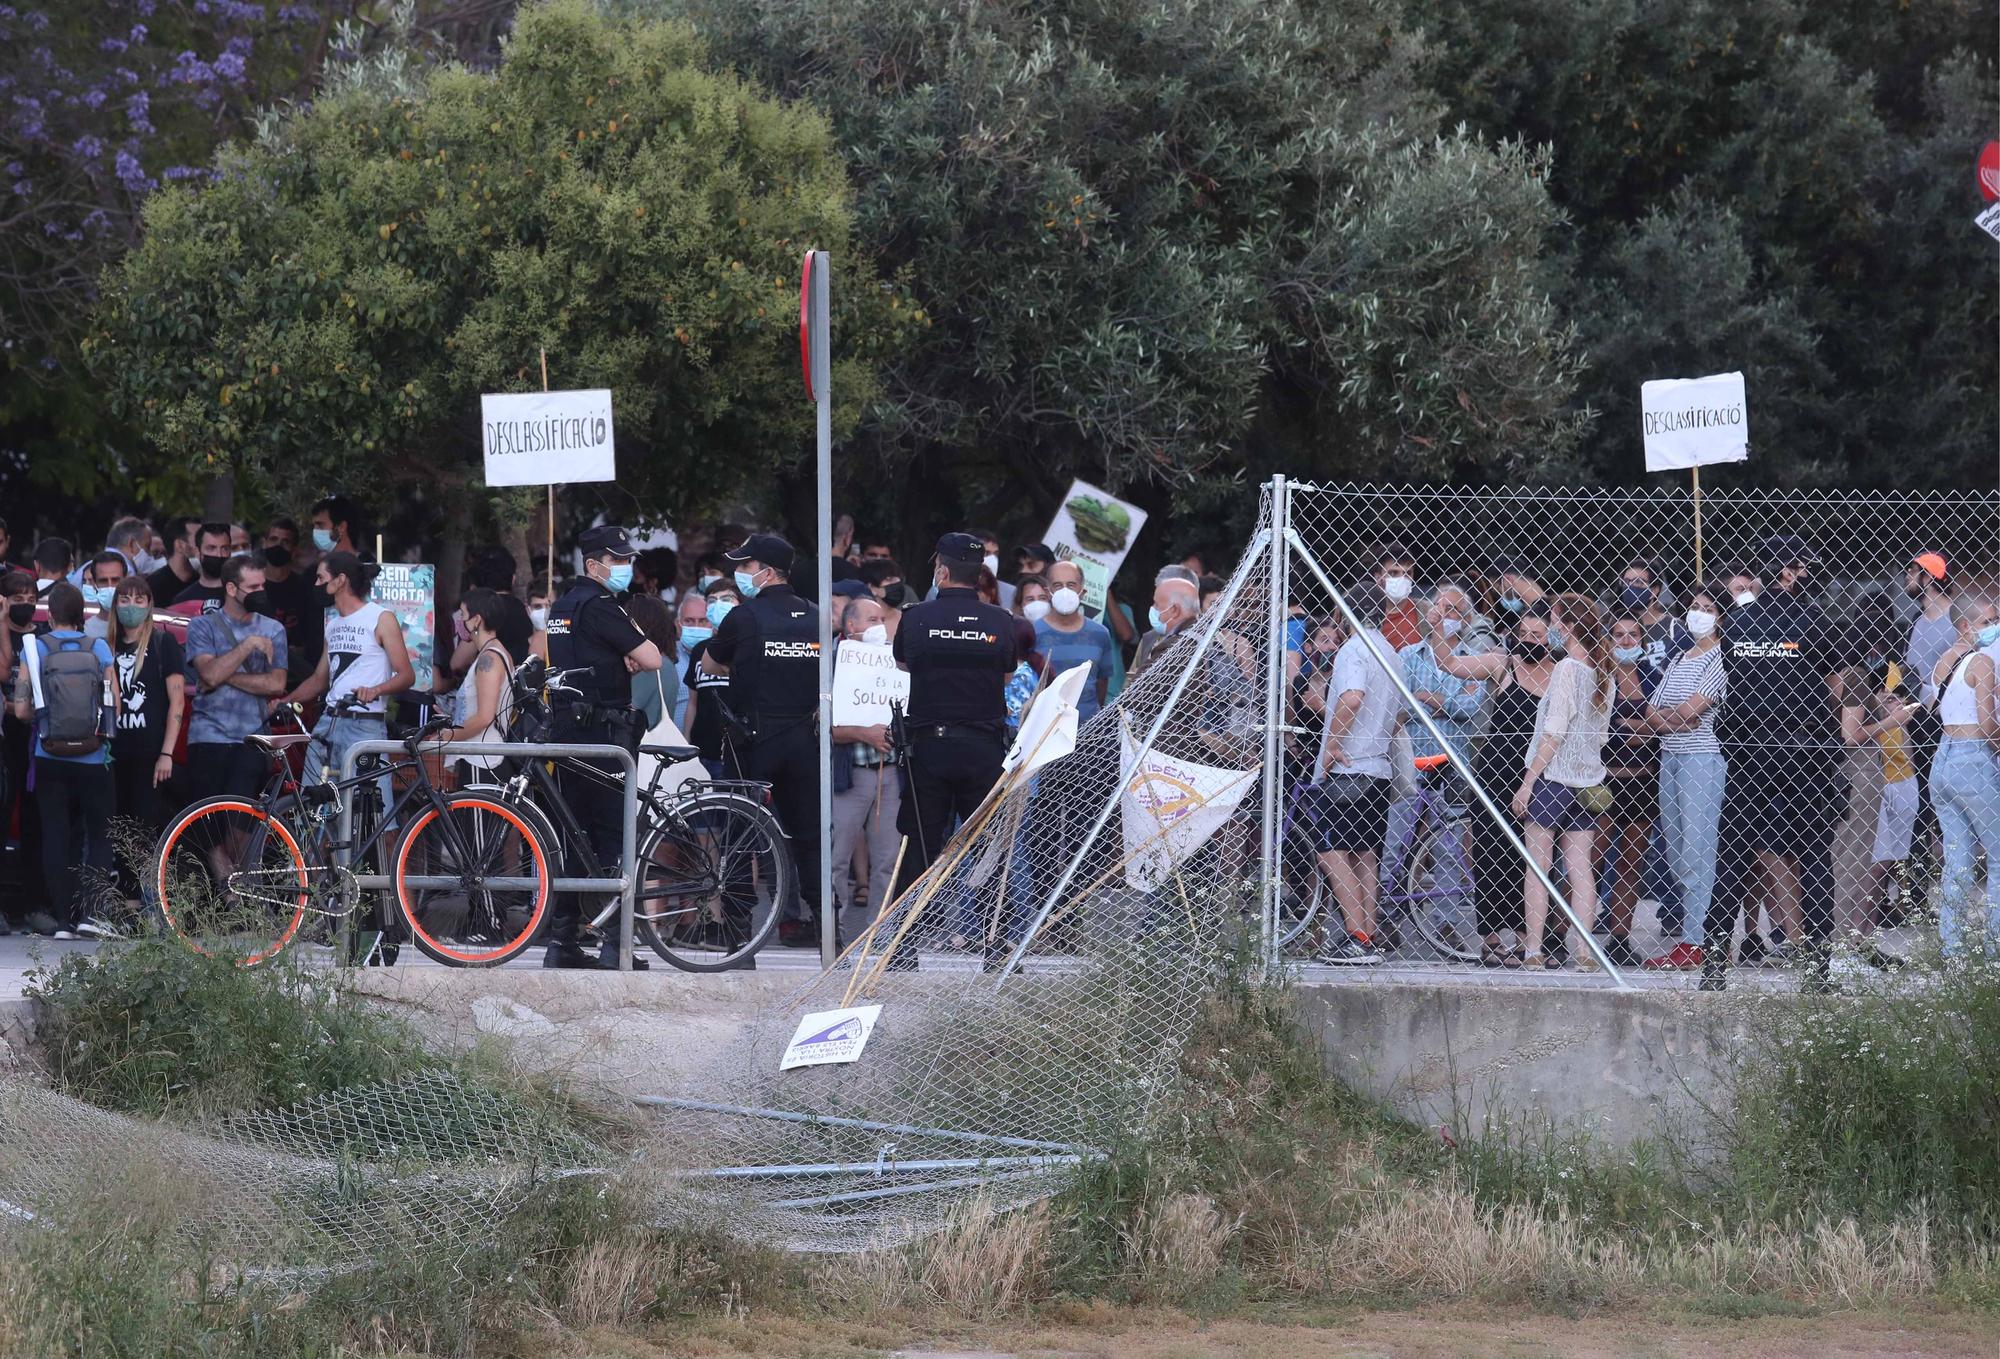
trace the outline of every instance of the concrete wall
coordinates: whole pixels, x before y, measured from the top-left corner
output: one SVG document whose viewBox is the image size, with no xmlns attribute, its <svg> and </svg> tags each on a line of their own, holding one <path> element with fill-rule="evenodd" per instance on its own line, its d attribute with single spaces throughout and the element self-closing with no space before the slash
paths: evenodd
<svg viewBox="0 0 2000 1359">
<path fill-rule="evenodd" d="M 1495 987 L 1372 982 L 1295 987 L 1298 1012 L 1320 1039 L 1329 1071 L 1418 1122 L 1477 1137 L 1492 1124 L 1531 1134 L 1550 1127 L 1584 1131 L 1608 1150 L 1667 1135 L 1700 1158 L 1708 1146 L 1713 1111 L 1727 1102 L 1719 1057 L 1751 1031 L 1741 997 L 1678 991 L 1626 991 L 1546 986 Z"/>
</svg>

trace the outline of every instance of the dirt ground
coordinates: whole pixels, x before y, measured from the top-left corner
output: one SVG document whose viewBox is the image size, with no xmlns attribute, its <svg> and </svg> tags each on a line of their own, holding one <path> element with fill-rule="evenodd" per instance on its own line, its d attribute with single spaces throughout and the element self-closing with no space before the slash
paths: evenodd
<svg viewBox="0 0 2000 1359">
<path fill-rule="evenodd" d="M 704 1322 L 687 1329 L 661 1327 L 634 1334 L 595 1332 L 556 1341 L 538 1353 L 627 1359 L 717 1359 L 721 1356 L 784 1356 L 788 1359 L 862 1359 L 866 1356 L 904 1356 L 908 1359 L 1484 1359 L 1622 1359 L 1626 1356 L 1665 1359 L 1869 1359 L 1909 1356 L 1990 1359 L 2000 1353 L 2000 1317 L 1967 1313 L 1937 1315 L 1857 1313 L 1749 1318 L 1596 1316 L 1571 1317 L 1537 1312 L 1495 1316 L 1491 1308 L 1358 1312 L 1264 1322 L 1235 1319 L 1205 1323 L 1175 1314 L 1078 1306 L 1023 1324 L 926 1325 L 916 1320 L 861 1323 L 753 1315 L 739 1322 Z"/>
</svg>

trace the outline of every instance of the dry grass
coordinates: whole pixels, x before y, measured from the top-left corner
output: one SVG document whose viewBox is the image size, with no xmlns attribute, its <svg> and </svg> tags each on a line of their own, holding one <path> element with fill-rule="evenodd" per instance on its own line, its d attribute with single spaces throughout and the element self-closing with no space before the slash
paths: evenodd
<svg viewBox="0 0 2000 1359">
<path fill-rule="evenodd" d="M 1207 1292 L 1220 1280 L 1226 1264 L 1225 1253 L 1240 1223 L 1225 1220 L 1212 1198 L 1199 1192 L 1173 1193 L 1142 1206 L 1125 1233 L 1126 1263 L 1138 1294 L 1146 1299 L 1184 1303 Z"/>
<path fill-rule="evenodd" d="M 1007 1313 L 1047 1298 L 1054 1262 L 1051 1215 L 1046 1202 L 1008 1211 L 997 1207 L 983 1193 L 953 1217 L 943 1230 L 900 1249 L 840 1257 L 812 1271 L 813 1293 L 841 1298 L 870 1315 L 888 1311 L 940 1308 L 959 1317 L 986 1317 Z"/>
</svg>

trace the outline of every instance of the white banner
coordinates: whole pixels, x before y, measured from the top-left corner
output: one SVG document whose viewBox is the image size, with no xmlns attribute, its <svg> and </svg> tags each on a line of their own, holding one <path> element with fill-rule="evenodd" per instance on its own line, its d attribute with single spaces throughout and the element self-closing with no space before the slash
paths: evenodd
<svg viewBox="0 0 2000 1359">
<path fill-rule="evenodd" d="M 1748 456 L 1746 395 L 1743 375 L 1737 371 L 1702 378 L 1648 381 L 1642 384 L 1642 433 L 1648 472 L 1686 469 L 1710 464 L 1746 461 Z"/>
<path fill-rule="evenodd" d="M 1078 721 L 1078 701 L 1091 668 L 1088 662 L 1064 670 L 1038 692 L 1023 715 L 1017 736 L 1003 762 L 1003 770 L 1026 775 L 1047 764 L 1072 754 L 1076 744 Z"/>
<path fill-rule="evenodd" d="M 1975 217 L 1975 223 L 1988 234 L 2000 241 L 2000 201 L 1989 205 Z"/>
<path fill-rule="evenodd" d="M 1138 742 L 1121 722 L 1122 768 L 1126 781 L 1121 800 L 1127 883 L 1136 890 L 1152 892 L 1168 881 L 1175 868 L 1193 854 L 1228 821 L 1248 790 L 1255 785 L 1261 765 L 1244 770 L 1206 765 L 1151 751 L 1142 762 L 1137 760 Z"/>
<path fill-rule="evenodd" d="M 781 1060 L 780 1071 L 811 1066 L 852 1063 L 861 1057 L 882 1008 L 879 1004 L 806 1014 L 801 1020 Z"/>
<path fill-rule="evenodd" d="M 1075 479 L 1045 536 L 1045 542 L 1055 549 L 1060 559 L 1076 562 L 1084 577 L 1084 610 L 1094 618 L 1103 612 L 1107 590 L 1148 518 L 1145 511 L 1087 483 Z"/>
<path fill-rule="evenodd" d="M 838 644 L 834 677 L 832 721 L 835 726 L 862 726 L 889 725 L 891 718 L 890 703 L 898 703 L 907 708 L 910 692 L 910 675 L 897 667 L 890 645 L 877 645 L 845 639 Z"/>
<path fill-rule="evenodd" d="M 485 484 L 493 487 L 615 480 L 615 463 L 611 392 L 607 388 L 539 393 L 481 395 Z"/>
</svg>

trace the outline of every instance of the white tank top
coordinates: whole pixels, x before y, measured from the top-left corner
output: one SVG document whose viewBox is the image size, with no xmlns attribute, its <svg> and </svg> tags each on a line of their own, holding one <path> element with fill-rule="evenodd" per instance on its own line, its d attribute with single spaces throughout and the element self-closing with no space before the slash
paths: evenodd
<svg viewBox="0 0 2000 1359">
<path fill-rule="evenodd" d="M 1980 721 L 1977 705 L 1976 691 L 1966 677 L 1966 672 L 1973 660 L 1983 654 L 1991 657 L 1991 649 L 1974 651 L 1960 660 L 1951 675 L 1940 698 L 1937 711 L 1939 722 L 1945 726 L 1977 726 Z"/>
<path fill-rule="evenodd" d="M 513 702 L 512 687 L 508 673 L 512 668 L 511 660 L 503 645 L 495 641 L 487 644 L 475 659 L 456 692 L 455 709 L 458 723 L 462 726 L 478 711 L 476 676 L 479 666 L 479 659 L 491 654 L 502 668 L 502 677 L 495 719 L 485 730 L 466 739 L 486 744 L 500 745 L 505 743 L 505 733 L 510 725 Z M 462 754 L 455 757 L 477 768 L 491 770 L 501 763 L 503 757 L 497 753 L 493 755 Z"/>
<path fill-rule="evenodd" d="M 376 637 L 377 621 L 388 611 L 381 605 L 370 602 L 344 617 L 336 610 L 330 611 L 325 623 L 325 649 L 328 666 L 327 702 L 350 697 L 360 687 L 381 685 L 389 679 L 391 671 L 386 650 Z M 386 711 L 386 701 L 379 697 L 360 709 L 366 712 L 381 713 Z"/>
</svg>

